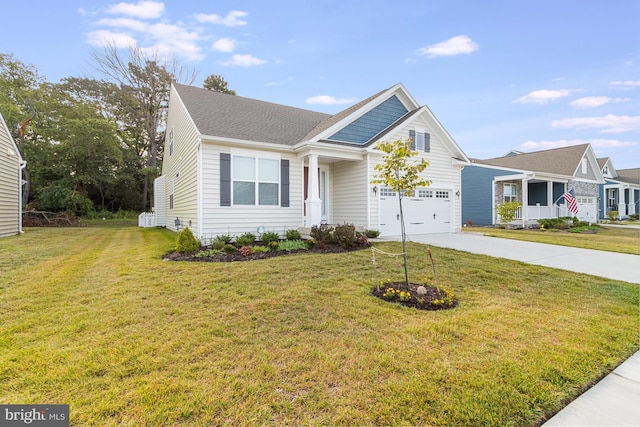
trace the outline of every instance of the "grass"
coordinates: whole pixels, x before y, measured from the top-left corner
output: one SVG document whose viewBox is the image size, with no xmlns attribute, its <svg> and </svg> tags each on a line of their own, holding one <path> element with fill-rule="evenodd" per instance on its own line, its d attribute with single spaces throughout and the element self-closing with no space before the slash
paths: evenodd
<svg viewBox="0 0 640 427">
<path fill-rule="evenodd" d="M 462 228 L 466 232 L 479 232 L 489 236 L 505 238 L 574 247 L 640 255 L 640 230 L 627 228 L 609 227 L 603 225 L 595 234 L 581 233 L 574 233 L 546 230 L 548 231 L 532 230 L 516 230 L 482 227 L 472 227 Z"/>
<path fill-rule="evenodd" d="M 244 263 L 190 263 L 161 261 L 160 256 L 175 245 L 175 234 L 162 229 L 112 228 L 28 229 L 24 235 L 0 239 L 0 403 L 69 403 L 72 425 L 413 425 L 534 426 L 554 413 L 638 349 L 638 285 L 432 247 L 440 284 L 455 292 L 461 304 L 453 310 L 426 312 L 390 304 L 368 295 L 375 279 L 369 250 L 343 254 L 302 254 Z M 428 277 L 430 270 L 423 245 L 409 244 L 410 277 Z M 380 262 L 379 273 L 399 274 L 397 260 Z M 400 253 L 400 243 L 376 244 L 382 250 Z"/>
</svg>

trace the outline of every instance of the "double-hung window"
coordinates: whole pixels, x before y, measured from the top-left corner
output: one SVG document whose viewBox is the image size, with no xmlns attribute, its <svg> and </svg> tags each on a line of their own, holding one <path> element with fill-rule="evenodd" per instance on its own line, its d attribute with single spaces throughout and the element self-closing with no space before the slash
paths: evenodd
<svg viewBox="0 0 640 427">
<path fill-rule="evenodd" d="M 517 201 L 517 185 L 512 183 L 506 183 L 505 185 L 504 183 L 504 188 L 503 201 L 506 202 L 513 202 Z"/>
<path fill-rule="evenodd" d="M 233 180 L 232 184 L 233 200 L 233 205 L 248 205 L 277 206 L 279 202 L 280 174 L 280 160 L 237 155 L 233 155 Z"/>
</svg>

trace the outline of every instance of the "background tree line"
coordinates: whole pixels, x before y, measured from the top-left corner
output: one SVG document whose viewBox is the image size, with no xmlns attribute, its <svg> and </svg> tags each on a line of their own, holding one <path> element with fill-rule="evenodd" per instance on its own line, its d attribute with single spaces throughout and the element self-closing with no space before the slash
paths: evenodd
<svg viewBox="0 0 640 427">
<path fill-rule="evenodd" d="M 155 54 L 133 47 L 123 51 L 111 45 L 92 53 L 93 64 L 97 77 L 67 77 L 56 83 L 47 82 L 34 66 L 22 63 L 11 54 L 0 53 L 0 110 L 27 165 L 24 171 L 23 202 L 29 208 L 51 211 L 64 211 L 79 215 L 86 215 L 93 212 L 126 210 L 143 211 L 150 209 L 153 198 L 153 181 L 160 173 L 171 81 L 193 84 L 196 75 L 175 62 L 161 62 Z M 212 74 L 205 79 L 204 88 L 235 95 L 222 76 Z"/>
</svg>

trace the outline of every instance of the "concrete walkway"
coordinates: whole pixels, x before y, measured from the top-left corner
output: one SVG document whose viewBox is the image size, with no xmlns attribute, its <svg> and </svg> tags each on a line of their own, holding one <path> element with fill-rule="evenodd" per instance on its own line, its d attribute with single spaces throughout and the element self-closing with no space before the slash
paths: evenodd
<svg viewBox="0 0 640 427">
<path fill-rule="evenodd" d="M 607 278 L 640 284 L 640 256 L 552 245 L 490 237 L 470 232 L 447 234 L 414 235 L 409 237 L 411 241 L 480 254 L 520 261 L 533 264 L 594 275 Z M 580 396 L 545 423 L 543 427 L 562 426 L 640 426 L 640 351 L 638 351 L 603 379 Z M 387 237 L 386 240 L 400 240 L 400 236 Z"/>
</svg>

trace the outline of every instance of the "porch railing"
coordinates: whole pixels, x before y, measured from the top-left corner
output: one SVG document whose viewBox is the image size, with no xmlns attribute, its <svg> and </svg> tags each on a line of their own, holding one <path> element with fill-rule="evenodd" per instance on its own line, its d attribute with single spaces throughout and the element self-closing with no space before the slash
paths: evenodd
<svg viewBox="0 0 640 427">
<path fill-rule="evenodd" d="M 522 221 L 524 218 L 522 213 L 526 212 L 526 220 L 534 220 L 548 218 L 557 218 L 566 216 L 570 216 L 565 205 L 539 206 L 527 206 L 525 207 L 521 206 L 517 208 L 515 212 L 514 221 Z"/>
</svg>

